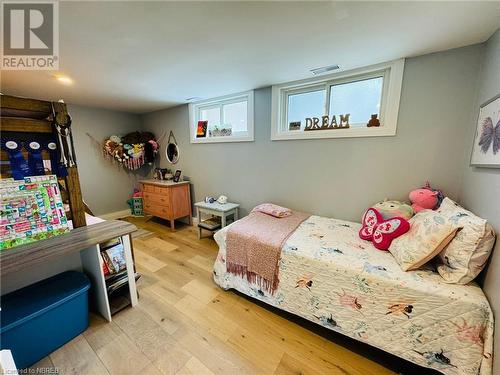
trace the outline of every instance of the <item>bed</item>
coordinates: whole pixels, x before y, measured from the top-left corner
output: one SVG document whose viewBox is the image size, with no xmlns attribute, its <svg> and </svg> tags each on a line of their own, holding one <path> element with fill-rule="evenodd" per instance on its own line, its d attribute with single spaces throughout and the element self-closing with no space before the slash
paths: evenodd
<svg viewBox="0 0 500 375">
<path fill-rule="evenodd" d="M 290 236 L 283 245 L 279 265 L 279 284 L 274 293 L 263 290 L 253 283 L 226 270 L 226 237 L 231 225 L 220 230 L 215 236 L 219 251 L 214 267 L 214 280 L 223 290 L 233 289 L 271 305 L 302 317 L 332 330 L 376 347 L 419 365 L 436 370 L 444 374 L 492 374 L 493 334 L 493 316 L 488 302 L 481 288 L 473 282 L 465 286 L 444 283 L 440 275 L 428 268 L 404 273 L 390 253 L 375 249 L 369 242 L 361 240 L 358 235 L 361 224 L 317 216 L 309 216 Z"/>
</svg>

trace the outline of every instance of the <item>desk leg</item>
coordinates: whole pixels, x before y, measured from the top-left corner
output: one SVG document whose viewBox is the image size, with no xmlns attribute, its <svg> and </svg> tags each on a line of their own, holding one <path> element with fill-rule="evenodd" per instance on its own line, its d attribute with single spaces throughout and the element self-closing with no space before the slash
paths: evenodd
<svg viewBox="0 0 500 375">
<path fill-rule="evenodd" d="M 235 208 L 234 210 L 234 214 L 233 218 L 234 216 L 234 221 L 237 221 L 238 219 L 238 208 Z"/>
<path fill-rule="evenodd" d="M 223 212 L 221 216 L 221 228 L 225 227 L 226 225 L 226 212 Z"/>
<path fill-rule="evenodd" d="M 138 303 L 138 299 L 135 278 L 134 262 L 133 261 L 131 243 L 131 235 L 126 235 L 122 236 L 122 240 L 124 248 L 126 264 L 128 280 L 130 296 L 132 306 L 136 306 Z"/>
</svg>

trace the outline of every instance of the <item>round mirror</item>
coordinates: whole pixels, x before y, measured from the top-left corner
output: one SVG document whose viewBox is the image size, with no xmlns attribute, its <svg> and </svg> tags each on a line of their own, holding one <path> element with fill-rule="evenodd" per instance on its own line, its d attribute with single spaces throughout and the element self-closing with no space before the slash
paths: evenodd
<svg viewBox="0 0 500 375">
<path fill-rule="evenodd" d="M 168 143 L 167 147 L 166 148 L 166 157 L 168 162 L 172 164 L 176 164 L 178 162 L 179 158 L 179 148 L 177 144 L 175 143 Z"/>
</svg>

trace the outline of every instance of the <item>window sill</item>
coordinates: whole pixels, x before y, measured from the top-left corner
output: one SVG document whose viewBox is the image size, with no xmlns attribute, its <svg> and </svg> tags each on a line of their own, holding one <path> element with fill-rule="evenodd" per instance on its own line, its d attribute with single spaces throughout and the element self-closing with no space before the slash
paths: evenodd
<svg viewBox="0 0 500 375">
<path fill-rule="evenodd" d="M 229 137 L 221 137 L 203 138 L 199 138 L 191 139 L 191 143 L 194 144 L 215 143 L 220 143 L 241 142 L 253 142 L 255 137 L 251 136 L 239 137 L 233 137 L 227 136 Z"/>
<path fill-rule="evenodd" d="M 331 130 L 298 131 L 294 132 L 280 132 L 271 134 L 271 140 L 287 140 L 310 139 L 320 139 L 343 138 L 373 137 L 392 136 L 396 136 L 396 129 L 382 126 L 375 128 L 370 128 L 366 127 L 362 128 L 335 129 Z"/>
</svg>

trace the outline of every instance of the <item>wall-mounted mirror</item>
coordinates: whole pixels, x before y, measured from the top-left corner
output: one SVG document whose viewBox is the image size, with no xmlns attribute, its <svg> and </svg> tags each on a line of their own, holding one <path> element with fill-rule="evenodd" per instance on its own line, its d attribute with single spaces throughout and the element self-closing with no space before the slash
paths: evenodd
<svg viewBox="0 0 500 375">
<path fill-rule="evenodd" d="M 179 160 L 180 152 L 178 144 L 172 131 L 170 131 L 170 132 L 166 148 L 166 157 L 168 162 L 172 164 L 176 164 Z"/>
</svg>

